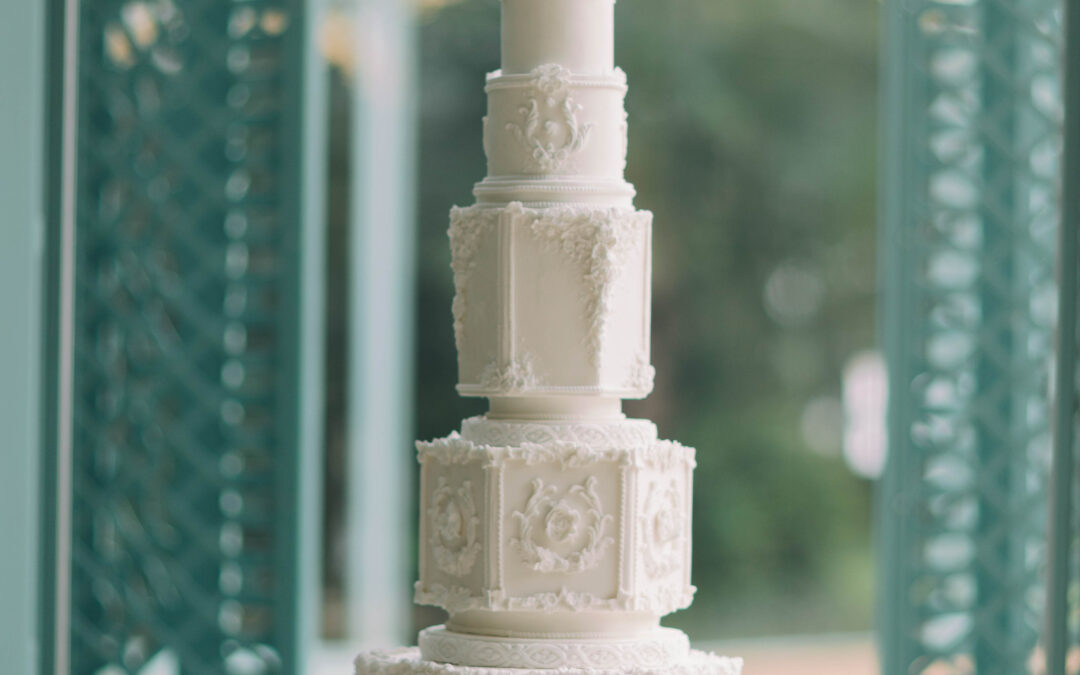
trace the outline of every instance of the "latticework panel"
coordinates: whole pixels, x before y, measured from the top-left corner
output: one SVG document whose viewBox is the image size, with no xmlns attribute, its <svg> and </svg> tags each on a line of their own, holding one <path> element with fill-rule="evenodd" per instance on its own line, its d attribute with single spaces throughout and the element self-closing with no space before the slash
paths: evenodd
<svg viewBox="0 0 1080 675">
<path fill-rule="evenodd" d="M 188 0 L 96 0 L 82 2 L 79 17 L 74 406 L 71 673 L 138 673 L 154 662 L 153 672 L 214 673 L 300 672 L 296 668 L 297 428 L 298 365 L 296 350 L 298 318 L 301 7 L 299 0 Z"/>
<path fill-rule="evenodd" d="M 1080 673 L 1080 519 L 1080 403 L 1080 255 L 1080 3 L 1073 1 L 1065 6 L 1066 50 L 1064 56 L 1065 107 L 1062 218 L 1059 240 L 1059 309 L 1057 360 L 1057 376 L 1055 387 L 1054 461 L 1051 478 L 1050 495 L 1052 499 L 1046 645 L 1048 675 Z"/>
<path fill-rule="evenodd" d="M 889 464 L 883 491 L 883 660 L 886 675 L 942 674 L 1014 675 L 1042 672 L 1040 638 L 1044 616 L 1051 401 L 1049 384 L 1054 347 L 1056 234 L 1059 218 L 1061 0 L 900 0 L 887 3 L 887 132 L 882 259 L 886 290 L 883 325 L 890 368 Z"/>
</svg>

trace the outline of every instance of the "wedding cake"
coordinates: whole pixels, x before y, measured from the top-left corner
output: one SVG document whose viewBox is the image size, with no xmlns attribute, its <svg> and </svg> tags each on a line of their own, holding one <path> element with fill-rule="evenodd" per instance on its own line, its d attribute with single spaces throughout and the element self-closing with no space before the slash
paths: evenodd
<svg viewBox="0 0 1080 675">
<path fill-rule="evenodd" d="M 446 624 L 421 631 L 418 648 L 360 654 L 355 663 L 358 675 L 393 673 L 531 674 L 540 673 L 738 675 L 742 662 L 692 650 L 684 633 L 660 626 L 660 617 L 690 605 L 694 592 L 690 579 L 693 449 L 658 438 L 654 423 L 624 417 L 620 399 L 646 397 L 654 385 L 650 354 L 651 213 L 633 209 L 634 188 L 623 179 L 627 151 L 626 76 L 613 65 L 613 0 L 502 0 L 502 69 L 487 76 L 488 113 L 482 123 L 489 175 L 475 187 L 476 205 L 452 210 L 449 230 L 455 291 L 452 311 L 459 363 L 459 394 L 490 398 L 490 412 L 464 421 L 460 433 L 418 445 L 421 475 L 418 603 L 441 606 L 450 614 Z"/>
</svg>

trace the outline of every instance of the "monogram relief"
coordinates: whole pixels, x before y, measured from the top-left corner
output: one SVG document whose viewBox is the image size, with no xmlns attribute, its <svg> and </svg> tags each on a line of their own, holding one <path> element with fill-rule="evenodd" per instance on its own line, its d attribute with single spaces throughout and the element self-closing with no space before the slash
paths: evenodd
<svg viewBox="0 0 1080 675">
<path fill-rule="evenodd" d="M 559 171 L 574 154 L 584 149 L 594 125 L 579 123 L 578 114 L 584 109 L 570 95 L 570 72 L 558 64 L 545 64 L 532 71 L 532 80 L 524 95 L 525 102 L 518 111 L 523 121 L 519 124 L 507 123 L 506 128 L 530 154 L 537 169 L 543 172 Z"/>
</svg>

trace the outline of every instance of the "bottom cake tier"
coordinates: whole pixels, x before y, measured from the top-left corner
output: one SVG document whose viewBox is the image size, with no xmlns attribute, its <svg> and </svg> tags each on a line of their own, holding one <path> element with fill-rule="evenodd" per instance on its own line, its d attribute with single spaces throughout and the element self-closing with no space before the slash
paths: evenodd
<svg viewBox="0 0 1080 675">
<path fill-rule="evenodd" d="M 724 657 L 702 651 L 691 651 L 687 657 L 679 662 L 658 666 L 636 667 L 566 667 L 550 669 L 531 668 L 527 669 L 458 666 L 423 660 L 418 647 L 385 651 L 373 651 L 361 653 L 355 660 L 355 675 L 362 675 L 741 675 L 743 659 Z"/>
</svg>

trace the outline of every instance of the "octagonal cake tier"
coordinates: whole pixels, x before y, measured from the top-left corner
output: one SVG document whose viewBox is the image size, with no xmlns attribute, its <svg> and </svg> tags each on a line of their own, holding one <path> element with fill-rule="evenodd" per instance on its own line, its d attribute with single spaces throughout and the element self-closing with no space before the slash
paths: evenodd
<svg viewBox="0 0 1080 675">
<path fill-rule="evenodd" d="M 689 606 L 694 590 L 690 583 L 690 516 L 694 449 L 657 439 L 655 425 L 642 419 L 587 422 L 513 422 L 480 418 L 465 420 L 462 434 L 418 444 L 421 478 L 420 578 L 416 588 L 416 602 L 441 606 L 450 613 L 450 630 L 506 637 L 639 637 L 654 632 L 661 616 Z"/>
<path fill-rule="evenodd" d="M 654 370 L 649 362 L 650 320 L 651 213 L 627 208 L 577 205 L 533 209 L 512 203 L 503 207 L 472 206 L 453 210 L 450 231 L 455 290 L 453 313 L 459 365 L 459 393 L 470 396 L 592 395 L 640 399 L 652 390 Z"/>
</svg>

